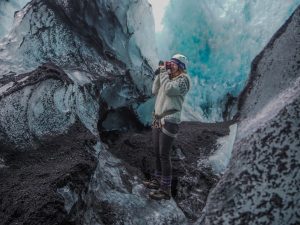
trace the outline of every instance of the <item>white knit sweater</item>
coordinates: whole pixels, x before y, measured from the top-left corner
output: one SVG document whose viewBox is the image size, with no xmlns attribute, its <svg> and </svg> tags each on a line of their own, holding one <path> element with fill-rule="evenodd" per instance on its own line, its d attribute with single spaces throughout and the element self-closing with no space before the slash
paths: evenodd
<svg viewBox="0 0 300 225">
<path fill-rule="evenodd" d="M 155 115 L 160 116 L 171 110 L 172 114 L 166 113 L 169 115 L 163 116 L 163 120 L 175 123 L 181 123 L 181 117 L 182 105 L 184 101 L 184 97 L 190 88 L 190 80 L 187 74 L 183 73 L 176 77 L 170 80 L 168 72 L 163 71 L 158 75 L 156 76 L 152 87 L 152 93 L 156 95 L 155 110 Z"/>
</svg>

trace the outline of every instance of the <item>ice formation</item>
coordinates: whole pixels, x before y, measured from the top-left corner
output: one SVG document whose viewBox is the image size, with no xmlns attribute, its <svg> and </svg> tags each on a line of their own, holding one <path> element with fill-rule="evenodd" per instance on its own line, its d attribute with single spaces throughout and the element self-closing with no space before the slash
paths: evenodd
<svg viewBox="0 0 300 225">
<path fill-rule="evenodd" d="M 75 117 L 79 119 L 96 135 L 99 112 L 111 111 L 118 117 L 120 110 L 134 105 L 131 110 L 134 115 L 140 111 L 139 105 L 151 96 L 152 70 L 157 62 L 154 35 L 154 22 L 149 3 L 145 0 L 136 2 L 124 1 L 120 5 L 118 1 L 95 1 L 88 3 L 72 1 L 42 1 L 35 0 L 25 5 L 25 7 L 15 13 L 15 20 L 9 31 L 2 30 L 5 34 L 0 41 L 0 74 L 1 84 L 0 88 L 2 100 L 1 117 L 2 136 L 8 136 L 9 142 L 33 144 L 34 137 L 63 132 L 67 127 L 75 121 Z M 52 81 L 51 67 L 47 77 L 40 78 L 38 69 L 34 74 L 28 73 L 44 63 L 55 64 L 53 72 L 60 74 Z M 17 9 L 23 5 L 12 2 L 0 2 L 4 7 Z M 50 111 L 57 112 L 57 117 L 48 118 Z M 99 102 L 103 103 L 103 109 L 99 110 Z M 33 76 L 40 82 L 32 82 Z M 13 102 L 18 105 L 14 107 L 9 105 Z M 121 122 L 128 119 L 120 117 Z M 115 127 L 105 126 L 109 130 Z M 142 122 L 144 115 L 140 115 Z M 20 123 L 14 123 L 16 119 Z M 60 69 L 55 69 L 57 65 Z M 117 129 L 121 128 L 117 124 Z"/>
<path fill-rule="evenodd" d="M 223 113 L 226 109 L 226 103 L 229 96 L 237 97 L 240 92 L 243 88 L 248 77 L 251 62 L 254 58 L 262 49 L 277 30 L 291 14 L 300 2 L 299 0 L 283 1 L 261 1 L 215 0 L 193 1 L 175 0 L 170 2 L 165 14 L 164 21 L 164 30 L 157 34 L 158 48 L 161 58 L 167 59 L 177 52 L 185 54 L 189 59 L 189 72 L 193 78 L 193 89 L 189 94 L 187 100 L 191 109 L 201 115 L 203 121 L 219 121 L 223 120 Z"/>
<path fill-rule="evenodd" d="M 279 29 L 265 48 L 255 59 L 252 64 L 250 79 L 247 84 L 239 99 L 239 121 L 236 139 L 228 168 L 218 184 L 209 196 L 203 218 L 199 220 L 199 224 L 211 225 L 216 224 L 292 224 L 300 224 L 299 206 L 300 154 L 299 150 L 300 144 L 300 132 L 299 128 L 300 122 L 300 90 L 299 86 L 300 78 L 300 35 L 299 30 L 300 26 L 300 5 L 286 23 Z"/>
<path fill-rule="evenodd" d="M 227 136 L 218 139 L 217 144 L 218 148 L 216 152 L 211 156 L 209 158 L 209 162 L 215 173 L 220 174 L 224 172 L 230 160 L 234 142 L 235 140 L 237 128 L 237 124 L 234 124 L 230 126 L 230 134 Z"/>
<path fill-rule="evenodd" d="M 146 194 L 141 192 L 141 180 L 129 176 L 125 166 L 109 152 L 99 136 L 100 131 L 125 130 L 136 124 L 130 119 L 139 116 L 143 122 L 145 111 L 149 110 L 147 99 L 151 97 L 152 71 L 157 63 L 157 57 L 154 39 L 154 23 L 149 4 L 146 0 L 136 1 L 131 0 L 123 1 L 53 1 L 33 0 L 15 14 L 14 25 L 4 35 L 0 42 L 0 137 L 1 145 L 13 146 L 17 150 L 29 150 L 38 146 L 51 137 L 63 135 L 77 122 L 90 131 L 91 139 L 98 141 L 93 152 L 98 158 L 98 165 L 86 196 L 71 190 L 71 186 L 65 186 L 56 190 L 65 200 L 65 211 L 70 214 L 78 201 L 84 198 L 87 210 L 83 211 L 85 224 L 102 224 L 101 220 L 112 219 L 117 223 L 125 222 L 135 224 L 161 224 L 165 223 L 182 224 L 187 220 L 174 201 L 161 205 L 157 203 L 149 204 Z M 101 210 L 115 215 L 108 214 L 109 218 L 101 214 Z M 0 162 L 1 168 L 6 164 Z"/>
<path fill-rule="evenodd" d="M 22 9 L 30 0 L 0 0 L 0 22 L 1 20 L 0 27 L 0 39 L 8 33 L 13 26 L 15 12 Z"/>
<path fill-rule="evenodd" d="M 136 1 L 72 0 L 56 0 L 52 1 L 34 0 L 30 2 L 22 1 L 0 1 L 0 38 L 0 144 L 10 144 L 23 150 L 37 147 L 46 137 L 64 134 L 74 123 L 82 123 L 98 141 L 94 149 L 99 161 L 91 181 L 87 195 L 81 196 L 71 192 L 67 186 L 58 190 L 65 198 L 66 211 L 70 211 L 77 197 L 85 201 L 84 220 L 86 224 L 101 224 L 108 222 L 131 224 L 186 224 L 186 217 L 173 201 L 160 203 L 154 202 L 149 203 L 138 176 L 134 176 L 122 161 L 113 156 L 99 138 L 98 131 L 125 130 L 134 125 L 134 121 L 128 115 L 139 118 L 144 124 L 149 124 L 153 99 L 149 99 L 152 80 L 152 71 L 158 60 L 155 49 L 153 20 L 149 4 L 146 0 Z M 203 216 L 198 222 L 210 225 L 237 221 L 241 224 L 253 224 L 257 221 L 278 224 L 299 224 L 299 216 L 296 212 L 299 208 L 299 155 L 299 9 L 276 34 L 266 48 L 253 62 L 250 80 L 240 98 L 238 106 L 240 120 L 229 166 L 220 182 L 210 195 Z M 164 46 L 171 49 L 161 57 L 167 57 L 178 51 L 190 57 L 190 73 L 193 77 L 193 87 L 184 110 L 183 119 L 222 120 L 226 100 L 233 96 L 237 96 L 242 89 L 246 80 L 251 61 L 272 35 L 296 7 L 298 1 L 185 1 L 173 0 L 169 7 L 166 18 L 168 36 L 158 50 L 165 51 Z M 235 133 L 234 128 L 225 145 L 210 159 L 216 172 L 223 172 L 228 162 Z M 20 7 L 13 24 L 11 13 Z M 4 160 L 0 159 L 0 168 L 5 166 Z M 182 11 L 174 14 L 179 7 Z M 200 181 L 196 176 L 194 182 Z"/>
<path fill-rule="evenodd" d="M 151 225 L 164 224 L 177 224 L 175 225 L 187 224 L 187 220 L 183 212 L 179 209 L 174 200 L 158 202 L 150 200 L 148 196 L 147 190 L 142 184 L 140 179 L 132 174 L 130 174 L 125 165 L 121 160 L 115 158 L 110 152 L 106 150 L 99 144 L 95 146 L 99 161 L 91 182 L 89 187 L 89 191 L 86 197 L 87 208 L 84 215 L 84 224 L 88 225 L 99 224 L 147 224 Z"/>
</svg>

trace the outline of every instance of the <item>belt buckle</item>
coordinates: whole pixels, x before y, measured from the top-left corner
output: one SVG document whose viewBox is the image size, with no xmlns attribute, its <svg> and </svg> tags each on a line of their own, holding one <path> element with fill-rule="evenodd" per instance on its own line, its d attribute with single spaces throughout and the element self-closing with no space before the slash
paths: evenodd
<svg viewBox="0 0 300 225">
<path fill-rule="evenodd" d="M 155 118 L 152 124 L 152 127 L 155 128 L 161 128 L 161 124 L 162 126 L 161 121 L 162 120 Z"/>
</svg>

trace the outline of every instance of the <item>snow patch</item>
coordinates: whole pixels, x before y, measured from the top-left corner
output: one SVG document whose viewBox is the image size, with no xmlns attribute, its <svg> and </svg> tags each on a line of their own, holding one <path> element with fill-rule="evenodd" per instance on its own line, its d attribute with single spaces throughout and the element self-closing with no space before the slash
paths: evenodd
<svg viewBox="0 0 300 225">
<path fill-rule="evenodd" d="M 288 88 L 284 91 L 280 93 L 276 96 L 259 112 L 254 116 L 244 119 L 240 124 L 238 130 L 238 139 L 241 139 L 248 136 L 249 134 L 253 133 L 266 123 L 266 122 L 270 120 L 279 113 L 279 111 L 287 105 L 294 101 L 299 95 L 300 91 L 300 77 L 298 77 L 295 82 L 293 82 L 292 86 Z"/>
<path fill-rule="evenodd" d="M 13 86 L 14 82 L 9 82 L 9 83 L 1 87 L 0 88 L 0 96 L 1 94 L 2 93 L 4 92 Z"/>
<path fill-rule="evenodd" d="M 63 196 L 65 204 L 65 208 L 68 214 L 74 205 L 78 200 L 78 194 L 77 196 L 76 192 L 72 191 L 69 186 L 64 186 L 66 187 L 58 188 L 57 191 L 58 193 Z"/>
<path fill-rule="evenodd" d="M 230 131 L 229 135 L 218 139 L 217 142 L 218 149 L 217 150 L 213 155 L 209 157 L 209 162 L 213 169 L 216 173 L 220 174 L 224 173 L 225 170 L 230 160 L 233 147 L 236 135 L 237 129 L 237 124 L 234 124 L 230 126 Z"/>
<path fill-rule="evenodd" d="M 83 86 L 85 84 L 91 83 L 92 77 L 92 75 L 90 73 L 82 71 L 74 70 L 65 70 L 65 71 L 70 79 L 71 79 L 76 83 L 81 86 Z"/>
</svg>

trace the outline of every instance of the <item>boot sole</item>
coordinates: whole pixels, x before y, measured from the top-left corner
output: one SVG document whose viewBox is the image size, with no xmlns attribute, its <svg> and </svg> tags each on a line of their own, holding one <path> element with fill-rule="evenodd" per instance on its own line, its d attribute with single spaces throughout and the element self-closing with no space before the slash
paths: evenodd
<svg viewBox="0 0 300 225">
<path fill-rule="evenodd" d="M 150 192 L 149 197 L 155 200 L 169 200 L 172 198 L 169 196 L 159 197 L 154 195 L 150 195 L 152 194 Z"/>
<path fill-rule="evenodd" d="M 149 186 L 149 184 L 147 184 L 143 183 L 143 184 L 146 188 L 151 189 L 157 190 L 161 187 L 157 186 Z"/>
</svg>

